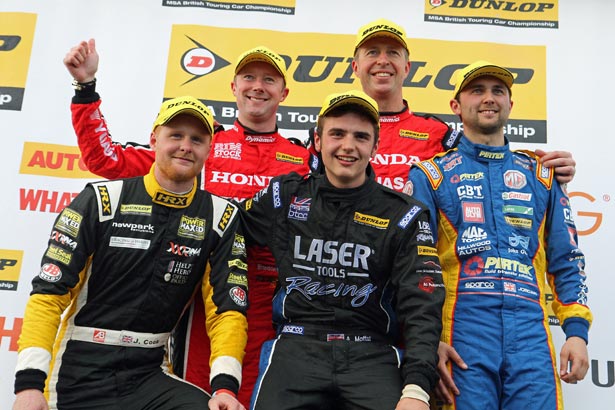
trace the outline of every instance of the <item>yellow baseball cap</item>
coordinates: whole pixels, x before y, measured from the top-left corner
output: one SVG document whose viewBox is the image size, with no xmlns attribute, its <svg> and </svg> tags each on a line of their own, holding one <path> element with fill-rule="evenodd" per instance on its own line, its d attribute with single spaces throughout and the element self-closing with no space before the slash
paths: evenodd
<svg viewBox="0 0 615 410">
<path fill-rule="evenodd" d="M 201 120 L 211 135 L 214 133 L 214 119 L 212 114 L 208 108 L 199 100 L 191 96 L 181 96 L 163 102 L 158 115 L 153 125 L 153 130 L 158 126 L 167 124 L 172 119 L 179 114 L 189 114 Z"/>
<path fill-rule="evenodd" d="M 406 33 L 402 27 L 388 20 L 381 18 L 365 25 L 360 28 L 357 35 L 354 52 L 356 53 L 357 49 L 366 41 L 374 36 L 382 36 L 392 38 L 401 44 L 409 54 L 409 49 L 406 40 Z"/>
<path fill-rule="evenodd" d="M 325 99 L 319 114 L 320 117 L 325 116 L 334 109 L 347 104 L 356 104 L 362 107 L 364 107 L 375 122 L 379 127 L 379 110 L 377 102 L 362 91 L 356 90 L 352 90 L 341 93 L 329 94 Z"/>
<path fill-rule="evenodd" d="M 497 78 L 504 82 L 510 92 L 514 82 L 513 74 L 509 70 L 486 61 L 480 60 L 469 65 L 457 73 L 456 82 L 454 92 L 454 98 L 457 98 L 458 94 L 473 80 L 482 76 L 492 76 Z"/>
<path fill-rule="evenodd" d="M 254 62 L 259 61 L 267 63 L 271 65 L 280 73 L 286 83 L 286 65 L 281 56 L 268 48 L 264 46 L 259 46 L 249 50 L 240 55 L 236 63 L 235 74 L 236 74 L 244 67 L 248 64 Z"/>
</svg>

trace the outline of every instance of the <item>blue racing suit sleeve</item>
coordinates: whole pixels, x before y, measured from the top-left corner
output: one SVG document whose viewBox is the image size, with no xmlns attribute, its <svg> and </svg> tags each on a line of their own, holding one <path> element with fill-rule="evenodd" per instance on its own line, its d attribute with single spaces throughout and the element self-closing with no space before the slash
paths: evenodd
<svg viewBox="0 0 615 410">
<path fill-rule="evenodd" d="M 585 257 L 583 253 L 578 247 L 578 239 L 577 230 L 573 220 L 569 199 L 559 184 L 554 183 L 551 189 L 549 198 L 550 204 L 546 222 L 546 255 L 548 263 L 547 272 L 547 278 L 554 295 L 552 306 L 554 312 L 558 318 L 567 338 L 574 336 L 580 337 L 588 342 L 588 330 L 592 321 L 592 315 L 587 305 L 587 292 L 585 268 Z"/>
</svg>

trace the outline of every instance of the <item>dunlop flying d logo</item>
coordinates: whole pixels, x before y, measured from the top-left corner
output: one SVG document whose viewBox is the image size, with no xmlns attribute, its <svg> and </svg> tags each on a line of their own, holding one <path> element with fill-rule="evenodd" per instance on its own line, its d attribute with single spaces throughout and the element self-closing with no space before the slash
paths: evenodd
<svg viewBox="0 0 615 410">
<path fill-rule="evenodd" d="M 231 63 L 213 52 L 194 39 L 188 36 L 186 36 L 196 47 L 187 50 L 181 57 L 181 68 L 187 73 L 193 76 L 182 84 L 186 84 L 208 74 L 223 68 L 231 64 Z"/>
</svg>

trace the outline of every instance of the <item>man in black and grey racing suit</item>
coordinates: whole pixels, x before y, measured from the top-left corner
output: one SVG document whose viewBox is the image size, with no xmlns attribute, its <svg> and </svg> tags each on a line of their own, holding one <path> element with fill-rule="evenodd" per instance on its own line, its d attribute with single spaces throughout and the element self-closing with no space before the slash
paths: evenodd
<svg viewBox="0 0 615 410">
<path fill-rule="evenodd" d="M 318 136 L 314 139 L 325 164 L 325 173 L 303 176 L 293 173 L 273 179 L 267 188 L 241 205 L 248 244 L 254 243 L 271 248 L 278 270 L 278 287 L 273 299 L 273 319 L 279 336 L 263 345 L 258 378 L 250 407 L 259 410 L 280 409 L 427 409 L 430 390 L 437 384 L 437 347 L 441 329 L 440 319 L 444 293 L 441 271 L 427 212 L 420 203 L 407 196 L 378 184 L 369 165 L 369 155 L 377 149 L 379 116 L 376 102 L 364 93 L 354 90 L 328 96 L 319 116 Z M 403 357 L 395 345 L 400 323 L 406 348 Z"/>
<path fill-rule="evenodd" d="M 279 288 L 273 301 L 274 319 L 279 324 L 277 340 L 266 344 L 261 355 L 261 372 L 255 390 L 256 408 L 276 408 L 276 402 L 287 398 L 271 395 L 267 386 L 291 382 L 301 401 L 292 403 L 300 407 L 319 402 L 322 409 L 331 408 L 334 399 L 352 409 L 353 404 L 362 403 L 367 408 L 394 408 L 405 385 L 416 384 L 426 392 L 430 391 L 437 379 L 435 371 L 436 356 L 435 352 L 440 330 L 428 318 L 439 317 L 443 299 L 442 278 L 426 212 L 418 203 L 409 197 L 384 188 L 371 177 L 361 188 L 347 191 L 331 187 L 324 175 L 311 175 L 305 178 L 293 174 L 273 179 L 265 194 L 246 203 L 247 234 L 258 243 L 270 245 L 279 268 Z M 406 348 L 403 360 L 394 346 L 397 317 L 402 323 Z M 321 390 L 315 379 L 294 377 L 295 369 L 302 369 L 326 381 L 327 390 Z M 281 408 L 286 408 L 286 403 L 278 403 Z"/>
</svg>

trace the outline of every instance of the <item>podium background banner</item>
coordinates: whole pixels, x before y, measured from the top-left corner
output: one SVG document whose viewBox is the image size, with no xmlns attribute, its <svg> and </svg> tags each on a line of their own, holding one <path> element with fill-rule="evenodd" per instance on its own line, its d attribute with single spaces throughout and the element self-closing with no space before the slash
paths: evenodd
<svg viewBox="0 0 615 410">
<path fill-rule="evenodd" d="M 460 67 L 479 59 L 489 60 L 514 70 L 518 80 L 513 93 L 514 106 L 506 132 L 516 149 L 571 150 L 577 163 L 577 174 L 568 188 L 579 234 L 579 245 L 586 255 L 590 305 L 595 316 L 588 346 L 591 364 L 587 377 L 576 385 L 563 385 L 567 410 L 606 409 L 615 401 L 615 329 L 609 304 L 615 281 L 608 266 L 615 230 L 615 186 L 611 156 L 615 151 L 612 108 L 615 29 L 612 24 L 615 2 L 607 0 L 516 1 L 448 0 L 327 1 L 323 0 L 187 1 L 108 0 L 104 2 L 4 0 L 0 6 L 0 127 L 2 140 L 0 226 L 0 408 L 10 408 L 13 401 L 13 372 L 24 307 L 55 217 L 90 180 L 101 179 L 87 171 L 78 150 L 70 116 L 71 79 L 61 61 L 68 50 L 80 41 L 95 38 L 100 58 L 97 88 L 102 98 L 102 108 L 115 141 L 147 143 L 151 126 L 162 100 L 189 93 L 209 104 L 219 122 L 230 127 L 238 113 L 230 88 L 235 61 L 242 51 L 263 44 L 283 55 L 288 66 L 290 94 L 279 110 L 278 119 L 283 136 L 305 139 L 325 95 L 361 86 L 350 70 L 357 28 L 382 16 L 406 28 L 412 66 L 403 88 L 412 111 L 436 114 L 457 128 L 460 124 L 448 109 L 453 87 L 451 76 Z M 553 331 L 558 351 L 565 338 L 553 320 Z"/>
</svg>

